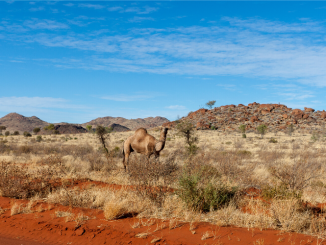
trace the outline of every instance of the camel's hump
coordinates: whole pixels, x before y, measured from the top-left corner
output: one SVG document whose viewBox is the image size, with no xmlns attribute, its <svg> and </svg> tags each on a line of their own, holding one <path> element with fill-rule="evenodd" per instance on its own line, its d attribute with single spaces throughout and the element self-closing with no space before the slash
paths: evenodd
<svg viewBox="0 0 326 245">
<path fill-rule="evenodd" d="M 135 134 L 147 134 L 147 130 L 144 128 L 138 128 L 135 132 Z"/>
</svg>

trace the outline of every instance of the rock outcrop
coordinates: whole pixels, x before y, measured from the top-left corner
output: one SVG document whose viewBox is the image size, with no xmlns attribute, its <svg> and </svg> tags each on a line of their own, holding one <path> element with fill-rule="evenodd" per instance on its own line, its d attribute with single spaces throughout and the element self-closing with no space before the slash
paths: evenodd
<svg viewBox="0 0 326 245">
<path fill-rule="evenodd" d="M 326 111 L 315 111 L 314 109 L 305 107 L 304 110 L 298 109 L 293 109 L 281 104 L 261 104 L 254 102 L 246 106 L 242 104 L 236 105 L 227 105 L 214 108 L 210 110 L 204 109 L 200 109 L 194 112 L 192 112 L 186 117 L 181 118 L 180 120 L 186 120 L 192 123 L 197 130 L 201 130 L 216 129 L 224 131 L 231 131 L 238 130 L 238 127 L 242 124 L 246 125 L 247 130 L 254 130 L 259 124 L 265 124 L 271 130 L 286 130 L 288 126 L 292 124 L 298 129 L 316 130 L 326 125 Z M 168 122 L 161 125 L 167 127 L 174 127 L 177 122 Z"/>
</svg>

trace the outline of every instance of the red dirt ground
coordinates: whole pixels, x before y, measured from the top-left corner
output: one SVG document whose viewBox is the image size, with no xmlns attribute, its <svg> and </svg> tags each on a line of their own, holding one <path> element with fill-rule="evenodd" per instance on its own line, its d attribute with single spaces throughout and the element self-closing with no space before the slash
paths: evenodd
<svg viewBox="0 0 326 245">
<path fill-rule="evenodd" d="M 108 221 L 104 219 L 103 211 L 95 209 L 71 208 L 65 206 L 48 204 L 39 202 L 33 206 L 32 210 L 39 210 L 26 214 L 18 214 L 11 216 L 10 211 L 11 206 L 15 203 L 21 204 L 25 204 L 29 201 L 0 197 L 0 206 L 4 211 L 0 216 L 0 244 L 17 245 L 15 244 L 33 245 L 46 244 L 50 245 L 61 244 L 138 244 L 167 244 L 171 245 L 188 244 L 254 244 L 258 245 L 279 244 L 317 244 L 317 239 L 313 237 L 294 233 L 282 233 L 281 231 L 269 230 L 250 229 L 233 227 L 220 227 L 206 223 L 196 223 L 193 231 L 189 230 L 190 225 L 186 223 L 176 222 L 170 230 L 170 221 L 154 219 L 148 219 L 126 218 L 112 221 Z M 67 211 L 76 214 L 82 214 L 91 218 L 79 224 L 73 221 L 66 222 L 64 217 L 60 218 L 55 215 L 55 211 Z M 201 240 L 206 231 L 211 235 L 207 240 Z M 138 238 L 137 235 L 142 233 L 149 233 L 145 238 Z M 133 228 L 138 222 L 140 227 Z M 319 244 L 324 244 L 319 240 Z"/>
</svg>

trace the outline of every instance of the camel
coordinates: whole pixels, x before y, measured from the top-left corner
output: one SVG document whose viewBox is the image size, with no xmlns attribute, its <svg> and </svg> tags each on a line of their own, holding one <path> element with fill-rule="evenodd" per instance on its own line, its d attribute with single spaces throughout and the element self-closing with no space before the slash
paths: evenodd
<svg viewBox="0 0 326 245">
<path fill-rule="evenodd" d="M 153 136 L 148 134 L 146 129 L 144 128 L 140 128 L 136 130 L 134 135 L 129 136 L 125 142 L 123 144 L 123 163 L 125 171 L 127 166 L 130 154 L 134 151 L 138 153 L 140 153 L 146 155 L 149 161 L 150 156 L 154 154 L 156 158 L 159 157 L 160 152 L 164 149 L 168 128 L 163 127 L 161 130 L 160 136 L 159 140 L 155 139 Z"/>
</svg>

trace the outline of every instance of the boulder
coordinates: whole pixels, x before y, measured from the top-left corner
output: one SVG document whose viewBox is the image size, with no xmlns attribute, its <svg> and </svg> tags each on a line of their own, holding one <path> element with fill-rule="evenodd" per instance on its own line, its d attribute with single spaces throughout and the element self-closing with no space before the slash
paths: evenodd
<svg viewBox="0 0 326 245">
<path fill-rule="evenodd" d="M 259 120 L 257 116 L 253 116 L 250 118 L 250 122 L 253 123 L 258 121 Z"/>
<path fill-rule="evenodd" d="M 316 109 L 304 107 L 305 112 L 314 112 L 315 110 Z"/>
<path fill-rule="evenodd" d="M 262 104 L 258 107 L 261 109 L 267 110 L 269 113 L 273 108 L 274 110 L 274 105 L 270 104 Z"/>
</svg>

